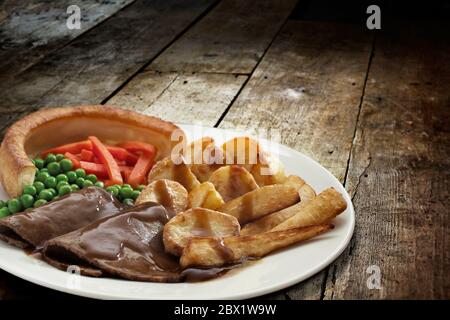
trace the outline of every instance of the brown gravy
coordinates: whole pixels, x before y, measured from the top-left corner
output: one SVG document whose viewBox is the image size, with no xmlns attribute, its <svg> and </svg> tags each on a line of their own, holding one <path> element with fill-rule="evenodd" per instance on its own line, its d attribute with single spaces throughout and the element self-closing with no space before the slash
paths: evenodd
<svg viewBox="0 0 450 320">
<path fill-rule="evenodd" d="M 170 218 L 170 212 L 160 205 L 153 203 L 146 203 L 130 209 L 114 217 L 107 219 L 103 219 L 80 230 L 78 238 L 79 247 L 84 251 L 81 255 L 82 259 L 99 267 L 104 270 L 106 274 L 111 274 L 110 270 L 102 268 L 104 265 L 111 266 L 119 266 L 124 270 L 122 274 L 130 273 L 136 275 L 143 275 L 146 280 L 138 276 L 133 279 L 148 281 L 155 279 L 167 278 L 171 282 L 179 282 L 183 281 L 196 282 L 218 277 L 234 266 L 219 268 L 202 269 L 192 268 L 183 270 L 179 263 L 179 258 L 166 252 L 162 239 L 163 228 Z M 210 234 L 210 227 L 206 219 L 200 221 L 198 228 L 199 235 Z M 221 243 L 218 243 L 218 251 L 227 256 L 233 253 Z M 129 279 L 135 276 L 125 277 Z"/>
</svg>

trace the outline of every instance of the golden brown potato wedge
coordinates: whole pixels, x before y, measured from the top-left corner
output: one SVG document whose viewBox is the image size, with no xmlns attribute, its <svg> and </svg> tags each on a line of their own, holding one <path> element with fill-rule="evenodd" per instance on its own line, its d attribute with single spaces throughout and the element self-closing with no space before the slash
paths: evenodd
<svg viewBox="0 0 450 320">
<path fill-rule="evenodd" d="M 268 185 L 279 184 L 286 182 L 286 177 L 284 169 L 284 166 L 276 157 L 269 153 L 261 150 L 259 158 L 259 163 L 254 165 L 251 170 L 251 174 L 252 174 L 255 180 L 260 187 Z"/>
<path fill-rule="evenodd" d="M 199 185 L 193 188 L 193 190 L 189 193 L 188 197 L 189 203 L 189 207 L 192 208 L 200 207 L 209 209 L 216 210 L 221 207 L 225 203 L 221 196 L 217 191 L 212 183 L 208 182 L 204 182 Z"/>
<path fill-rule="evenodd" d="M 304 207 L 306 203 L 315 197 L 315 192 L 304 180 L 297 176 L 289 176 L 284 183 L 285 185 L 289 185 L 297 189 L 299 193 L 300 197 L 300 202 L 294 205 L 276 212 L 267 215 L 259 219 L 249 223 L 244 226 L 241 231 L 241 235 L 248 235 L 266 232 L 293 216 L 300 210 Z"/>
<path fill-rule="evenodd" d="M 224 157 L 222 149 L 216 146 L 213 139 L 209 137 L 204 137 L 200 139 L 195 141 L 194 141 L 188 146 L 186 154 L 187 159 L 190 159 L 189 165 L 191 170 L 200 182 L 208 181 L 212 173 L 223 165 L 224 161 Z"/>
<path fill-rule="evenodd" d="M 136 205 L 146 202 L 156 202 L 171 210 L 176 214 L 186 210 L 188 205 L 188 192 L 182 185 L 175 181 L 164 179 L 160 179 L 154 181 L 142 190 L 139 196 L 136 200 Z"/>
<path fill-rule="evenodd" d="M 225 164 L 229 165 L 234 164 L 242 166 L 246 168 L 250 172 L 252 168 L 255 164 L 259 163 L 259 154 L 261 150 L 259 143 L 255 140 L 248 137 L 236 137 L 224 143 L 222 147 L 225 157 Z"/>
<path fill-rule="evenodd" d="M 317 195 L 316 194 L 313 188 L 306 183 L 303 179 L 299 177 L 294 175 L 289 175 L 284 182 L 285 185 L 290 185 L 294 187 L 298 190 L 300 197 L 301 201 L 308 201 L 315 197 Z"/>
<path fill-rule="evenodd" d="M 166 179 L 175 181 L 181 184 L 189 192 L 196 186 L 200 184 L 200 183 L 196 177 L 192 172 L 189 167 L 186 163 L 183 157 L 178 158 L 176 162 L 180 164 L 175 164 L 169 156 L 157 162 L 153 167 L 149 173 L 148 178 L 148 182 L 150 183 L 156 180 L 162 179 Z"/>
<path fill-rule="evenodd" d="M 190 155 L 192 159 L 195 156 L 200 156 L 199 154 L 205 150 L 207 146 L 208 146 L 215 143 L 214 139 L 211 137 L 206 136 L 196 140 L 195 140 L 190 143 L 187 148 L 186 155 L 184 156 L 188 156 Z"/>
<path fill-rule="evenodd" d="M 269 231 L 281 223 L 285 221 L 296 214 L 307 202 L 301 200 L 300 202 L 276 212 L 266 215 L 261 218 L 251 222 L 244 225 L 241 231 L 241 235 L 252 235 Z"/>
<path fill-rule="evenodd" d="M 219 210 L 220 211 L 231 215 L 237 218 L 241 225 L 257 219 L 263 216 L 290 206 L 298 202 L 300 198 L 296 189 L 291 186 L 278 184 L 276 185 L 265 186 L 254 190 L 242 196 L 225 203 Z"/>
<path fill-rule="evenodd" d="M 239 235 L 240 230 L 240 226 L 238 222 L 234 217 L 215 211 L 203 208 L 193 208 L 179 214 L 173 218 L 165 225 L 163 233 L 163 240 L 166 251 L 176 255 L 181 255 L 181 254 L 189 239 L 193 237 L 222 237 Z"/>
<path fill-rule="evenodd" d="M 307 202 L 304 206 L 300 207 L 297 213 L 272 229 L 271 231 L 275 231 L 284 230 L 292 228 L 303 227 L 325 223 L 330 221 L 345 210 L 348 205 L 342 195 L 333 188 L 328 188 L 311 200 Z"/>
<path fill-rule="evenodd" d="M 183 251 L 180 259 L 180 263 L 183 268 L 192 267 L 216 267 L 228 264 L 237 263 L 249 258 L 260 258 L 274 251 L 311 238 L 333 228 L 331 224 L 320 225 L 265 233 L 249 236 L 236 236 L 221 238 L 217 237 L 191 238 L 188 242 Z"/>
<path fill-rule="evenodd" d="M 229 166 L 225 166 L 218 169 L 210 176 L 209 180 L 222 197 L 225 202 L 229 201 L 245 194 L 253 190 L 258 188 L 254 178 L 245 168 L 237 165 L 233 165 Z"/>
</svg>

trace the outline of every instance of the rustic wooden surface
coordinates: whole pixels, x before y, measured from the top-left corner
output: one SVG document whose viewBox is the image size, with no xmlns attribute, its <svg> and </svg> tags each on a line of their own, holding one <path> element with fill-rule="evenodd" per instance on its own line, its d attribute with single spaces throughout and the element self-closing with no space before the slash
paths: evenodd
<svg viewBox="0 0 450 320">
<path fill-rule="evenodd" d="M 61 14 L 61 8 L 66 8 L 74 2 L 70 0 L 61 0 L 57 2 L 49 0 L 39 1 L 25 1 L 5 1 L 0 8 L 4 18 L 0 12 L 1 25 L 0 32 L 0 81 L 6 81 L 38 61 L 52 51 L 67 44 L 73 39 L 92 28 L 134 1 L 135 0 L 117 0 L 103 3 L 96 0 L 85 0 L 80 4 L 80 8 L 85 14 L 81 29 L 68 29 Z"/>
<path fill-rule="evenodd" d="M 449 267 L 449 190 L 450 174 L 449 120 L 450 46 L 446 24 L 387 26 L 380 32 L 367 31 L 365 25 L 288 19 L 297 1 L 173 0 L 168 1 L 146 0 L 85 1 L 82 30 L 69 31 L 65 26 L 67 0 L 57 2 L 29 0 L 21 2 L 5 1 L 0 3 L 0 110 L 0 132 L 20 117 L 39 108 L 84 103 L 107 103 L 162 117 L 173 121 L 252 131 L 261 130 L 269 134 L 280 133 L 283 143 L 310 156 L 328 168 L 345 186 L 353 198 L 357 216 L 356 229 L 352 242 L 340 258 L 320 273 L 301 283 L 264 297 L 270 299 L 450 298 Z M 34 285 L 0 270 L 0 298 L 9 299 L 75 299 L 79 298 Z M 381 290 L 369 289 L 366 284 L 369 275 L 366 271 L 373 264 L 381 270 Z"/>
<path fill-rule="evenodd" d="M 266 49 L 295 6 L 296 0 L 268 0 L 252 1 L 226 0 L 218 4 L 216 8 L 163 53 L 148 67 L 152 70 L 163 71 L 237 73 L 250 73 L 263 54 Z"/>
</svg>

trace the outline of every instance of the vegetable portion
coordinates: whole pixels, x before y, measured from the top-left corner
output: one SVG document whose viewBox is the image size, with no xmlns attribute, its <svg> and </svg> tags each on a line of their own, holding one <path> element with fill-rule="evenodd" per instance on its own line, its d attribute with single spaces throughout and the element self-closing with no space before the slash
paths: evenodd
<svg viewBox="0 0 450 320">
<path fill-rule="evenodd" d="M 98 138 L 94 136 L 90 136 L 88 139 L 92 142 L 93 150 L 94 153 L 99 159 L 105 167 L 108 173 L 109 179 L 114 183 L 119 184 L 123 184 L 123 179 L 121 175 L 119 167 L 116 161 L 112 155 L 105 146 Z"/>
<path fill-rule="evenodd" d="M 138 141 L 126 141 L 114 146 L 105 144 L 93 135 L 86 140 L 67 144 L 49 149 L 41 153 L 40 157 L 31 160 L 37 168 L 34 184 L 25 186 L 21 196 L 5 201 L 0 201 L 0 219 L 9 215 L 37 208 L 72 192 L 92 186 L 103 188 L 110 192 L 124 204 L 132 206 L 135 201 L 147 184 L 147 176 L 153 165 L 156 152 L 154 145 Z"/>
</svg>

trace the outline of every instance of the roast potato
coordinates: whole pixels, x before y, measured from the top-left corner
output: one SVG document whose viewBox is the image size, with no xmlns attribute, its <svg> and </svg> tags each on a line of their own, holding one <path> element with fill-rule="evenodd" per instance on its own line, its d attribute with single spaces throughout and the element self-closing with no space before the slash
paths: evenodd
<svg viewBox="0 0 450 320">
<path fill-rule="evenodd" d="M 166 208 L 173 211 L 176 214 L 186 210 L 188 206 L 188 194 L 186 190 L 182 185 L 175 181 L 164 179 L 160 179 L 154 181 L 142 190 L 139 196 L 136 200 L 136 205 L 146 202 L 155 202 L 160 204 Z"/>
<path fill-rule="evenodd" d="M 163 240 L 166 251 L 176 255 L 181 255 L 181 254 L 189 239 L 196 237 L 221 237 L 238 235 L 240 231 L 240 226 L 238 222 L 234 217 L 215 211 L 203 208 L 193 208 L 179 214 L 173 218 L 165 225 L 163 233 Z"/>
</svg>

